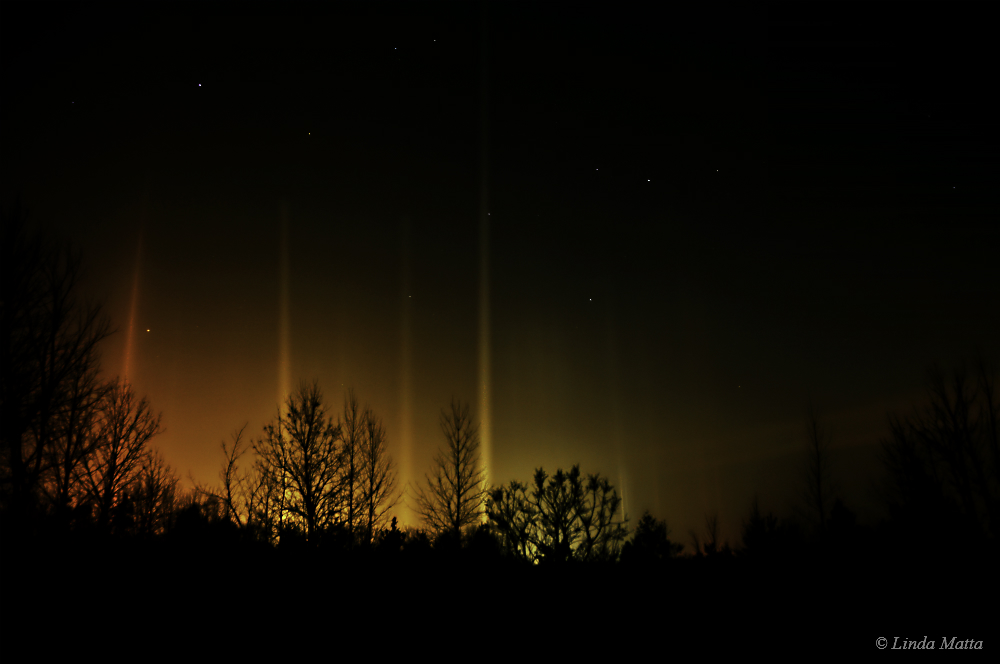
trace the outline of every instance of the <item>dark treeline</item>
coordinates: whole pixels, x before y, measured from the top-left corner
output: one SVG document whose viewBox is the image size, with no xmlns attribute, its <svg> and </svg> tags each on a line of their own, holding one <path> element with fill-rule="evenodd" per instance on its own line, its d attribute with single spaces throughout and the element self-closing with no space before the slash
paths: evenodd
<svg viewBox="0 0 1000 664">
<path fill-rule="evenodd" d="M 350 390 L 335 410 L 316 384 L 302 384 L 256 436 L 241 428 L 221 448 L 219 482 L 182 491 L 177 476 L 153 447 L 161 422 L 154 410 L 124 379 L 102 380 L 96 346 L 112 329 L 99 310 L 75 299 L 80 259 L 67 248 L 27 228 L 19 213 L 5 213 L 2 232 L 2 451 L 0 455 L 0 515 L 3 593 L 30 606 L 69 595 L 116 604 L 181 588 L 258 602 L 289 602 L 288 597 L 352 597 L 372 611 L 388 610 L 392 597 L 416 598 L 446 612 L 465 614 L 493 602 L 497 612 L 526 611 L 525 602 L 538 600 L 550 611 L 647 610 L 674 617 L 721 603 L 765 612 L 793 601 L 809 606 L 854 601 L 854 611 L 876 615 L 878 606 L 857 599 L 881 587 L 883 600 L 904 611 L 928 584 L 936 591 L 993 579 L 1000 522 L 1000 454 L 995 374 L 981 361 L 972 373 L 931 371 L 928 402 L 909 415 L 893 418 L 881 448 L 888 519 L 864 525 L 831 489 L 828 467 L 829 438 L 815 414 L 808 419 L 809 462 L 802 514 L 785 517 L 762 511 L 755 499 L 747 507 L 739 542 L 720 542 L 717 516 L 707 515 L 704 530 L 690 532 L 686 548 L 654 514 L 628 520 L 616 488 L 603 476 L 572 469 L 538 470 L 529 481 L 488 487 L 480 457 L 478 430 L 467 405 L 455 401 L 441 412 L 442 445 L 423 481 L 416 487 L 399 487 L 381 419 Z M 400 529 L 392 508 L 407 499 L 423 520 L 420 529 Z"/>
</svg>

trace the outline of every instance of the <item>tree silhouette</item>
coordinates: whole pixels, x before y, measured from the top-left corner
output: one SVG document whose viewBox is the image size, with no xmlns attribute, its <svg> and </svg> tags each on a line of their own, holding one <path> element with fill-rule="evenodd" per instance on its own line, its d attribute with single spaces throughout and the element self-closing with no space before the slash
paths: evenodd
<svg viewBox="0 0 1000 664">
<path fill-rule="evenodd" d="M 360 463 L 358 475 L 358 483 L 359 491 L 358 500 L 362 521 L 362 526 L 366 543 L 371 543 L 376 532 L 384 527 L 388 521 L 387 512 L 398 503 L 401 496 L 396 493 L 397 480 L 395 466 L 387 451 L 385 430 L 381 420 L 369 409 L 365 409 L 363 435 L 359 451 Z"/>
<path fill-rule="evenodd" d="M 655 519 L 649 512 L 645 511 L 637 524 L 635 532 L 630 540 L 623 545 L 621 558 L 623 562 L 634 563 L 658 563 L 677 556 L 683 551 L 683 545 L 672 542 L 669 538 L 670 531 L 665 521 Z"/>
<path fill-rule="evenodd" d="M 584 480 L 577 464 L 568 472 L 559 469 L 550 477 L 541 467 L 536 471 L 530 495 L 525 486 L 514 480 L 508 487 L 497 487 L 490 492 L 488 513 L 491 524 L 497 532 L 504 548 L 511 553 L 518 553 L 533 561 L 564 562 L 571 560 L 592 561 L 617 559 L 627 535 L 625 520 L 618 520 L 616 516 L 622 501 L 606 478 L 591 474 Z"/>
<path fill-rule="evenodd" d="M 628 533 L 625 516 L 621 521 L 615 520 L 623 501 L 607 479 L 596 474 L 587 476 L 577 514 L 581 525 L 581 542 L 577 549 L 578 556 L 585 560 L 617 560 Z"/>
<path fill-rule="evenodd" d="M 706 534 L 704 540 L 700 539 L 695 529 L 689 531 L 693 544 L 695 554 L 699 556 L 714 556 L 718 554 L 730 555 L 732 551 L 727 541 L 720 544 L 719 537 L 719 517 L 717 512 L 706 513 L 705 522 Z"/>
<path fill-rule="evenodd" d="M 910 526 L 943 528 L 959 537 L 996 542 L 1000 527 L 1000 447 L 998 443 L 998 423 L 1000 408 L 996 388 L 996 373 L 985 361 L 979 360 L 975 379 L 971 380 L 961 368 L 949 378 L 936 366 L 929 371 L 929 403 L 922 408 L 918 408 L 906 419 L 890 417 L 890 436 L 882 441 L 881 456 L 888 472 L 887 497 L 896 516 Z"/>
<path fill-rule="evenodd" d="M 228 446 L 224 440 L 222 446 L 225 461 L 219 475 L 222 485 L 220 490 L 198 485 L 195 491 L 204 502 L 220 506 L 220 517 L 249 533 L 251 538 L 276 543 L 283 514 L 284 492 L 280 485 L 283 479 L 280 473 L 273 472 L 266 466 L 266 460 L 256 456 L 246 471 L 241 472 L 240 463 L 248 449 L 244 441 L 245 426 L 231 435 L 232 443 Z"/>
<path fill-rule="evenodd" d="M 498 535 L 504 553 L 527 560 L 534 561 L 538 558 L 536 549 L 532 543 L 532 538 L 536 515 L 534 507 L 527 493 L 527 486 L 515 480 L 507 486 L 496 487 L 489 492 L 487 503 L 487 510 L 489 521 Z"/>
<path fill-rule="evenodd" d="M 338 447 L 340 428 L 332 419 L 328 418 L 319 386 L 315 383 L 308 385 L 304 384 L 286 400 L 286 414 L 279 413 L 275 421 L 265 426 L 263 434 L 254 444 L 264 487 L 270 500 L 276 501 L 279 518 L 279 530 L 302 531 L 307 541 L 323 528 L 337 521 L 340 517 L 338 487 L 341 460 Z"/>
<path fill-rule="evenodd" d="M 361 499 L 359 492 L 361 457 L 361 449 L 365 436 L 365 413 L 360 407 L 353 389 L 348 389 L 345 396 L 343 417 L 341 427 L 342 446 L 341 448 L 342 464 L 341 488 L 340 488 L 343 519 L 349 532 L 353 534 L 358 523 L 358 513 Z"/>
<path fill-rule="evenodd" d="M 807 514 L 816 525 L 821 536 L 825 535 L 829 516 L 834 500 L 829 460 L 831 438 L 829 430 L 823 425 L 815 408 L 810 404 L 807 415 L 806 437 L 808 450 L 804 499 Z"/>
<path fill-rule="evenodd" d="M 400 501 L 395 466 L 387 450 L 385 429 L 381 421 L 369 408 L 361 409 L 352 389 L 345 395 L 344 420 L 336 424 L 326 416 L 318 386 L 303 386 L 288 401 L 287 412 L 265 427 L 264 436 L 253 444 L 254 460 L 248 471 L 241 471 L 242 458 L 247 450 L 242 441 L 244 429 L 233 434 L 231 445 L 221 444 L 225 459 L 220 473 L 221 489 L 199 487 L 200 493 L 219 501 L 228 520 L 252 533 L 253 537 L 277 543 L 283 531 L 288 538 L 298 531 L 309 541 L 322 531 L 335 528 L 326 535 L 343 537 L 352 544 L 358 536 L 371 542 L 379 530 L 387 525 L 388 511 Z"/>
<path fill-rule="evenodd" d="M 550 479 L 541 467 L 535 473 L 531 497 L 536 517 L 536 527 L 532 530 L 533 542 L 538 549 L 543 560 L 559 562 L 567 561 L 572 555 L 574 546 L 578 543 L 582 529 L 576 517 L 581 497 L 579 467 L 575 465 L 569 474 L 559 469 Z"/>
<path fill-rule="evenodd" d="M 142 536 L 163 534 L 169 525 L 177 504 L 177 492 L 178 478 L 157 450 L 153 450 L 144 458 L 140 469 L 132 484 L 127 490 L 127 499 L 132 505 L 132 529 L 135 534 Z"/>
<path fill-rule="evenodd" d="M 95 452 L 99 442 L 99 411 L 103 401 L 112 387 L 112 383 L 98 383 L 97 367 L 93 366 L 81 373 L 77 373 L 69 383 L 64 409 L 60 412 L 58 433 L 47 450 L 49 458 L 43 484 L 46 501 L 60 518 L 68 518 L 72 510 L 82 507 L 86 501 L 87 491 L 84 475 L 88 460 Z"/>
<path fill-rule="evenodd" d="M 196 487 L 202 495 L 217 498 L 223 505 L 223 514 L 225 518 L 232 521 L 239 527 L 248 526 L 252 519 L 256 490 L 260 483 L 255 483 L 239 473 L 239 463 L 246 450 L 243 444 L 243 435 L 247 426 L 245 426 L 232 434 L 232 444 L 228 446 L 224 440 L 222 446 L 225 461 L 219 475 L 222 485 L 221 491 L 214 491 L 202 486 Z"/>
<path fill-rule="evenodd" d="M 439 422 L 448 446 L 436 454 L 432 473 L 426 476 L 426 487 L 417 487 L 416 510 L 427 527 L 436 534 L 450 532 L 455 538 L 459 538 L 463 529 L 480 521 L 484 512 L 486 495 L 485 472 L 480 459 L 478 429 L 470 419 L 468 405 L 452 400 L 449 414 L 442 410 Z"/>
<path fill-rule="evenodd" d="M 18 523 L 37 508 L 46 474 L 58 462 L 57 474 L 50 478 L 49 495 L 58 503 L 70 500 L 71 480 L 90 441 L 79 437 L 101 397 L 96 375 L 99 343 L 110 334 L 110 327 L 99 306 L 81 304 L 76 297 L 81 265 L 79 256 L 69 248 L 28 229 L 21 209 L 4 210 L 0 224 L 0 413 L 0 508 Z"/>
<path fill-rule="evenodd" d="M 102 401 L 97 432 L 97 441 L 93 453 L 85 459 L 83 477 L 96 512 L 97 523 L 104 528 L 112 527 L 114 519 L 124 505 L 124 498 L 127 490 L 137 478 L 150 453 L 149 441 L 160 432 L 160 415 L 154 415 L 146 398 L 138 399 L 131 384 L 119 379 L 114 382 Z"/>
<path fill-rule="evenodd" d="M 796 553 L 798 546 L 798 530 L 793 524 L 781 521 L 772 512 L 762 513 L 758 499 L 755 495 L 748 518 L 743 522 L 742 533 L 742 543 L 743 547 L 739 554 L 745 557 L 753 559 L 771 559 L 788 557 Z"/>
</svg>

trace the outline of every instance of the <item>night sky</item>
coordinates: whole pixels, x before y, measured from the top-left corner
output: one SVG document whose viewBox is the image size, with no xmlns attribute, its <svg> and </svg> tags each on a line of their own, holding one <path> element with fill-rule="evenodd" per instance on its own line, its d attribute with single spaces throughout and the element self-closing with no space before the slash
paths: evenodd
<svg viewBox="0 0 1000 664">
<path fill-rule="evenodd" d="M 256 437 L 290 387 L 317 379 L 336 414 L 349 386 L 383 418 L 403 484 L 421 479 L 442 439 L 438 413 L 456 396 L 484 416 L 482 383 L 489 385 L 488 445 L 491 481 L 528 480 L 536 466 L 600 472 L 621 489 L 633 524 L 645 508 L 667 521 L 679 540 L 717 510 L 724 537 L 735 543 L 755 493 L 765 509 L 792 514 L 804 481 L 806 412 L 810 400 L 833 433 L 833 480 L 838 493 L 863 521 L 878 517 L 876 452 L 890 412 L 905 414 L 923 395 L 925 372 L 934 361 L 949 368 L 979 351 L 996 362 L 1000 312 L 996 79 L 997 45 L 989 4 L 734 5 L 682 11 L 679 3 L 605 4 L 351 3 L 265 5 L 204 3 L 58 4 L 5 2 L 2 7 L 2 193 L 5 206 L 18 199 L 34 220 L 77 244 L 86 262 L 86 297 L 102 301 L 117 330 L 101 351 L 106 376 L 126 375 L 163 415 L 165 430 L 154 442 L 185 482 L 215 483 L 222 460 L 220 442 L 245 424 Z"/>
</svg>

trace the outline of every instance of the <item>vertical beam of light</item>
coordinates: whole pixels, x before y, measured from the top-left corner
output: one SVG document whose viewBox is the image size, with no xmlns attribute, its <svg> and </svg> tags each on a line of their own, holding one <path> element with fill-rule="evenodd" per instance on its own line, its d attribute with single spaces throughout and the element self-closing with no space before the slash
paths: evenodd
<svg viewBox="0 0 1000 664">
<path fill-rule="evenodd" d="M 665 519 L 664 514 L 660 490 L 660 484 L 658 476 L 654 476 L 653 486 L 654 492 L 654 505 L 655 513 L 658 518 Z"/>
<path fill-rule="evenodd" d="M 139 298 L 140 276 L 143 232 L 141 221 L 138 238 L 131 296 L 130 309 L 123 364 L 123 380 L 128 381 L 133 374 L 134 366 L 135 328 Z"/>
<path fill-rule="evenodd" d="M 707 537 L 707 519 L 711 516 L 718 517 L 723 501 L 720 461 L 720 449 L 717 441 L 713 436 L 699 446 L 701 462 L 700 491 L 702 498 L 704 524 L 706 529 L 705 537 Z M 722 534 L 721 518 L 719 518 L 718 537 L 720 543 L 726 539 Z"/>
<path fill-rule="evenodd" d="M 290 316 L 289 309 L 290 273 L 288 233 L 289 219 L 287 204 L 283 203 L 280 210 L 279 245 L 279 315 L 278 354 L 278 399 L 279 409 L 283 409 L 286 399 L 290 392 Z"/>
<path fill-rule="evenodd" d="M 491 381 L 491 356 L 489 260 L 488 155 L 488 56 L 486 3 L 482 6 L 481 39 L 481 65 L 480 88 L 481 117 L 480 136 L 481 147 L 480 158 L 480 229 L 479 322 L 478 359 L 480 435 L 481 448 L 486 484 L 490 487 L 492 462 Z"/>
<path fill-rule="evenodd" d="M 725 506 L 723 499 L 721 469 L 718 450 L 712 456 L 713 460 L 715 497 L 714 505 L 720 506 L 716 508 L 716 516 Z M 726 538 L 723 534 L 723 528 L 721 524 L 721 518 L 718 519 L 720 524 L 718 527 L 720 542 L 724 542 Z"/>
<path fill-rule="evenodd" d="M 621 494 L 621 516 L 624 521 L 628 513 L 628 471 L 622 429 L 620 372 L 619 365 L 617 330 L 617 319 L 614 312 L 614 305 L 611 288 L 606 284 L 604 289 L 604 310 L 605 314 L 608 346 L 608 369 L 610 386 L 612 422 L 612 434 L 615 451 L 619 485 Z"/>
<path fill-rule="evenodd" d="M 412 302 L 410 256 L 410 222 L 407 217 L 403 217 L 400 230 L 401 244 L 401 300 L 400 399 L 400 439 L 402 452 L 399 464 L 399 472 L 403 487 L 410 485 L 414 479 L 412 473 L 412 411 L 411 388 L 411 312 Z M 405 525 L 417 525 L 411 508 L 403 503 L 401 522 Z"/>
</svg>

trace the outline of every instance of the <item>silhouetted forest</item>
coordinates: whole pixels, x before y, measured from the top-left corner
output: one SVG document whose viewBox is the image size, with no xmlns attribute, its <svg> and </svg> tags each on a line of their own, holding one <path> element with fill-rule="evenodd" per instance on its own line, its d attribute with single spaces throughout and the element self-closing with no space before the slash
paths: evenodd
<svg viewBox="0 0 1000 664">
<path fill-rule="evenodd" d="M 441 448 L 419 487 L 400 487 L 381 419 L 350 390 L 338 407 L 316 383 L 301 383 L 260 432 L 244 425 L 220 449 L 218 482 L 186 489 L 155 447 L 161 416 L 124 378 L 102 375 L 96 347 L 113 329 L 99 308 L 77 298 L 80 257 L 68 247 L 29 226 L 17 209 L 4 212 L 2 235 L 2 341 L 2 454 L 0 458 L 0 514 L 3 594 L 8 608 L 56 610 L 58 606 L 129 607 L 177 592 L 208 598 L 231 611 L 269 612 L 301 602 L 328 605 L 345 620 L 365 621 L 372 611 L 384 613 L 380 625 L 425 612 L 467 621 L 487 611 L 496 621 L 484 633 L 495 639 L 525 622 L 575 619 L 580 640 L 592 629 L 602 632 L 620 611 L 664 626 L 681 616 L 756 621 L 778 612 L 810 614 L 820 629 L 842 611 L 867 621 L 893 614 L 919 617 L 932 597 L 952 597 L 952 616 L 978 616 L 967 602 L 971 586 L 992 593 L 1000 518 L 1000 410 L 995 371 L 982 359 L 969 372 L 933 370 L 928 375 L 928 399 L 908 414 L 893 414 L 881 447 L 887 520 L 865 525 L 831 488 L 827 471 L 828 437 L 815 415 L 808 421 L 810 457 L 804 515 L 777 515 L 748 503 L 739 541 L 720 541 L 717 515 L 707 515 L 704 529 L 679 539 L 660 514 L 625 515 L 617 488 L 604 475 L 579 468 L 536 471 L 533 477 L 499 486 L 486 486 L 478 430 L 467 405 L 456 400 L 441 411 Z M 424 526 L 404 530 L 392 512 L 405 496 L 414 502 Z"/>
</svg>

